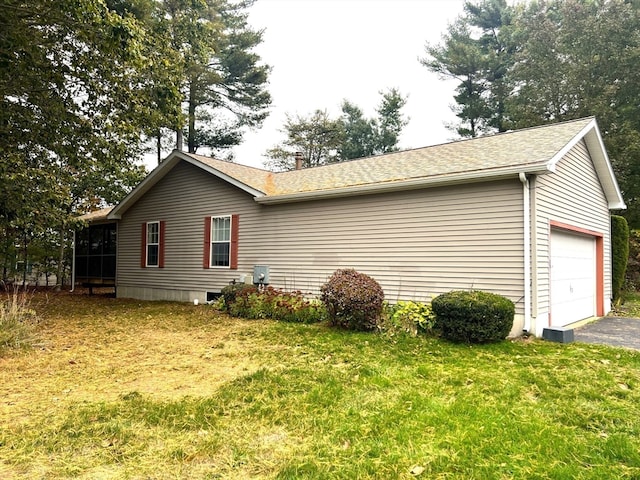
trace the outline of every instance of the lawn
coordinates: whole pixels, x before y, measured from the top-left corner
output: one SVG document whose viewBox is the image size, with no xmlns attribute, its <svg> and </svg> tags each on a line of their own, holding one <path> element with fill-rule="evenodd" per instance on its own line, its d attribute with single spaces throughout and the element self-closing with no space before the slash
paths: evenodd
<svg viewBox="0 0 640 480">
<path fill-rule="evenodd" d="M 310 478 L 405 479 L 565 479 L 640 478 L 640 352 L 582 344 L 557 344 L 531 339 L 480 346 L 455 345 L 435 339 L 335 331 L 324 325 L 302 325 L 271 321 L 250 321 L 230 318 L 202 305 L 156 303 L 76 295 L 45 296 L 38 293 L 31 304 L 41 315 L 38 345 L 33 350 L 13 352 L 0 359 L 0 479 L 65 478 L 104 479 L 283 479 Z"/>
</svg>

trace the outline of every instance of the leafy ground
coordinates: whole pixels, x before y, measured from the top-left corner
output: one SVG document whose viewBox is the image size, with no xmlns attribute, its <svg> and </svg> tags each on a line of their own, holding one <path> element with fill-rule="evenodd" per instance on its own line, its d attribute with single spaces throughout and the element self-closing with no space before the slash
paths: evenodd
<svg viewBox="0 0 640 480">
<path fill-rule="evenodd" d="M 640 292 L 630 292 L 628 291 L 623 293 L 622 300 L 619 304 L 614 306 L 614 310 L 611 315 L 626 317 L 640 318 Z"/>
<path fill-rule="evenodd" d="M 640 478 L 640 352 L 582 344 L 556 344 L 530 339 L 485 346 L 454 345 L 434 339 L 332 331 L 324 325 L 303 325 L 234 319 L 215 313 L 210 307 L 71 295 L 49 296 L 38 294 L 31 303 L 43 317 L 38 348 L 0 358 L 0 479 L 63 478 L 108 479 L 304 478 L 563 479 Z"/>
</svg>

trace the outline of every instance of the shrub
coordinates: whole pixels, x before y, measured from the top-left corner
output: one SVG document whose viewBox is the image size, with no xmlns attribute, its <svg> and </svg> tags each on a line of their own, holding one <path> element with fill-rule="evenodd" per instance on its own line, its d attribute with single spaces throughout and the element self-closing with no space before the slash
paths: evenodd
<svg viewBox="0 0 640 480">
<path fill-rule="evenodd" d="M 444 338 L 455 342 L 478 343 L 484 343 L 504 340 L 512 328 L 515 311 L 515 306 L 509 299 L 496 294 L 480 291 L 452 291 L 435 297 L 432 302 L 432 307 L 436 317 L 436 325 L 441 331 Z"/>
<path fill-rule="evenodd" d="M 252 319 L 270 318 L 290 322 L 311 323 L 326 320 L 326 311 L 322 303 L 305 298 L 304 294 L 300 291 L 288 292 L 270 287 L 259 289 L 254 286 L 246 286 L 236 291 L 232 301 L 227 306 L 227 311 L 232 315 L 243 318 Z"/>
<path fill-rule="evenodd" d="M 327 316 L 325 306 L 317 300 L 306 299 L 301 291 L 288 292 L 280 292 L 272 298 L 271 305 L 271 318 L 289 322 L 308 323 L 312 323 L 325 320 Z"/>
<path fill-rule="evenodd" d="M 244 283 L 234 283 L 226 286 L 221 290 L 222 297 L 224 300 L 224 309 L 228 312 L 232 304 L 235 302 L 237 294 L 248 287 L 256 288 L 252 286 Z"/>
<path fill-rule="evenodd" d="M 383 307 L 384 293 L 379 283 L 369 276 L 351 269 L 337 270 L 321 288 L 321 299 L 326 307 L 329 320 L 332 325 L 354 330 L 374 330 L 378 325 Z"/>
<path fill-rule="evenodd" d="M 619 300 L 623 289 L 627 265 L 629 258 L 629 230 L 626 218 L 612 214 L 611 219 L 612 263 L 612 290 L 614 302 Z"/>
<path fill-rule="evenodd" d="M 636 290 L 640 288 L 640 230 L 634 230 L 630 230 L 629 243 L 629 257 L 626 272 L 625 285 L 625 289 L 630 290 Z"/>
<path fill-rule="evenodd" d="M 435 316 L 430 303 L 424 303 L 409 301 L 399 301 L 397 304 L 390 306 L 388 315 L 389 327 L 394 330 L 399 330 L 413 335 L 429 333 L 433 330 L 435 323 Z"/>
<path fill-rule="evenodd" d="M 21 293 L 15 291 L 12 293 L 8 293 L 6 299 L 0 300 L 0 355 L 9 349 L 30 347 L 36 341 L 35 328 L 37 323 L 36 312 L 31 308 L 29 299 L 26 293 Z"/>
<path fill-rule="evenodd" d="M 258 314 L 260 307 L 257 300 L 258 288 L 252 285 L 242 284 L 241 288 L 236 289 L 233 295 L 233 299 L 228 303 L 225 301 L 228 313 L 234 316 L 251 319 L 260 318 Z"/>
</svg>

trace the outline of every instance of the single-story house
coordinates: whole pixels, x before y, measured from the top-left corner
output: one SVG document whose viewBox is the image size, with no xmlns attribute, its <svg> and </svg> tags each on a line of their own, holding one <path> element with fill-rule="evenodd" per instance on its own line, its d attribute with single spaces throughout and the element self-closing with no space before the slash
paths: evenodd
<svg viewBox="0 0 640 480">
<path fill-rule="evenodd" d="M 117 296 L 188 301 L 211 299 L 232 281 L 264 282 L 279 288 L 315 293 L 337 268 L 354 268 L 375 278 L 383 287 L 387 301 L 408 300 L 429 301 L 433 296 L 455 289 L 487 290 L 506 296 L 517 305 L 512 335 L 527 331 L 540 336 L 545 327 L 561 327 L 586 318 L 605 315 L 611 308 L 611 268 L 610 210 L 626 208 L 594 117 L 316 167 L 277 173 L 175 150 L 119 204 L 100 219 L 117 223 Z"/>
</svg>

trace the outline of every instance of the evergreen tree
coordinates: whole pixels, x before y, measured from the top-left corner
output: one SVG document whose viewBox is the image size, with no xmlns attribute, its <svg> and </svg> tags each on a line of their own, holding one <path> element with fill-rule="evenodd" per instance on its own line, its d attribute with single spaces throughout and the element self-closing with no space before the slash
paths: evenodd
<svg viewBox="0 0 640 480">
<path fill-rule="evenodd" d="M 303 155 L 303 169 L 333 163 L 339 160 L 338 153 L 344 135 L 341 122 L 330 118 L 326 110 L 317 110 L 309 117 L 287 115 L 285 124 L 282 131 L 288 137 L 280 144 L 267 151 L 266 156 L 270 159 L 264 164 L 268 168 L 275 171 L 295 170 L 295 155 L 298 151 Z"/>
<path fill-rule="evenodd" d="M 219 153 L 241 142 L 243 129 L 259 126 L 267 116 L 271 98 L 266 89 L 269 67 L 260 63 L 260 57 L 252 50 L 262 42 L 262 32 L 251 29 L 247 23 L 247 10 L 255 0 L 245 0 L 234 3 L 226 0 L 204 0 L 196 2 L 188 0 L 163 0 L 161 4 L 164 13 L 162 22 L 168 29 L 172 47 L 179 55 L 183 67 L 182 92 L 187 120 L 187 145 L 189 153 L 195 153 L 199 147 L 206 147 Z"/>
<path fill-rule="evenodd" d="M 455 98 L 458 116 L 462 119 L 457 131 L 462 137 L 595 115 L 597 119 L 628 209 L 624 214 L 632 228 L 640 227 L 640 117 L 636 114 L 640 101 L 640 88 L 637 79 L 640 68 L 640 3 L 622 0 L 595 1 L 591 0 L 557 0 L 521 2 L 510 8 L 501 0 L 485 0 L 476 4 L 466 3 L 464 15 L 450 26 L 442 45 L 427 47 L 428 56 L 421 61 L 433 72 L 462 80 Z"/>
<path fill-rule="evenodd" d="M 512 62 L 513 49 L 509 41 L 511 18 L 511 12 L 505 0 L 485 0 L 477 5 L 467 2 L 465 6 L 465 13 L 450 25 L 441 45 L 426 45 L 427 56 L 420 60 L 425 67 L 443 77 L 456 79 L 460 82 L 456 90 L 454 111 L 461 122 L 451 127 L 462 137 L 475 137 L 480 134 L 495 130 L 502 131 L 506 130 L 505 103 L 509 90 L 507 73 Z"/>
<path fill-rule="evenodd" d="M 282 131 L 288 138 L 281 144 L 267 151 L 266 156 L 270 159 L 265 163 L 266 167 L 278 171 L 295 169 L 295 152 L 303 153 L 303 167 L 307 168 L 347 160 L 396 151 L 401 131 L 408 122 L 401 113 L 407 99 L 396 89 L 390 89 L 385 92 L 380 92 L 382 99 L 376 110 L 377 118 L 366 118 L 360 108 L 348 100 L 344 100 L 341 107 L 342 115 L 336 119 L 331 119 L 326 111 L 317 110 L 309 117 L 296 116 L 295 118 L 287 115 L 287 120 Z"/>
</svg>

